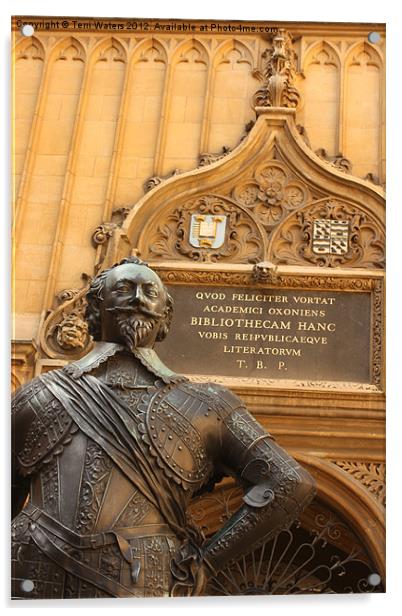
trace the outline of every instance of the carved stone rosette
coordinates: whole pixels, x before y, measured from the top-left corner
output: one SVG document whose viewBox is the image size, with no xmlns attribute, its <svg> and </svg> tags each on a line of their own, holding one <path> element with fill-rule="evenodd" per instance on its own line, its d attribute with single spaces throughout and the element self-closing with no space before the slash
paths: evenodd
<svg viewBox="0 0 402 616">
<path fill-rule="evenodd" d="M 309 200 L 310 193 L 306 185 L 292 176 L 284 164 L 275 160 L 264 163 L 257 167 L 253 177 L 237 185 L 232 192 L 232 196 L 235 201 L 248 209 L 258 223 L 262 225 L 268 233 L 282 221 L 289 212 L 301 207 Z"/>
<path fill-rule="evenodd" d="M 179 259 L 185 258 L 200 262 L 221 262 L 228 261 L 238 263 L 256 263 L 263 260 L 265 242 L 263 231 L 244 207 L 240 207 L 228 198 L 214 195 L 205 195 L 194 200 L 188 201 L 181 207 L 173 211 L 157 229 L 151 238 L 147 255 L 142 255 L 146 258 Z M 226 219 L 225 234 L 222 245 L 216 248 L 210 247 L 198 247 L 190 243 L 191 215 L 219 216 Z"/>
<path fill-rule="evenodd" d="M 88 288 L 87 284 L 81 289 L 70 289 L 61 291 L 56 297 L 57 306 L 47 317 L 41 330 L 40 344 L 42 352 L 48 357 L 54 359 L 66 359 L 71 360 L 79 358 L 88 352 L 92 346 L 92 340 L 88 332 L 88 325 L 84 318 L 84 314 L 86 303 L 85 296 Z M 91 281 L 88 277 L 84 277 L 87 283 Z"/>
<path fill-rule="evenodd" d="M 262 88 L 257 91 L 252 99 L 256 107 L 283 107 L 296 108 L 300 97 L 299 92 L 293 85 L 296 67 L 296 54 L 292 46 L 292 39 L 289 33 L 283 29 L 279 29 L 277 33 L 273 35 L 270 42 L 271 46 L 265 50 L 262 56 L 265 61 L 265 66 L 263 72 L 264 83 Z"/>
<path fill-rule="evenodd" d="M 272 243 L 272 260 L 278 264 L 295 265 L 302 265 L 311 264 L 323 267 L 341 267 L 383 268 L 385 259 L 385 240 L 384 235 L 378 224 L 369 214 L 350 204 L 336 200 L 328 199 L 309 206 L 288 217 L 277 231 Z M 344 223 L 348 230 L 346 248 L 340 252 L 327 253 L 317 252 L 314 248 L 314 226 L 317 221 Z"/>
</svg>

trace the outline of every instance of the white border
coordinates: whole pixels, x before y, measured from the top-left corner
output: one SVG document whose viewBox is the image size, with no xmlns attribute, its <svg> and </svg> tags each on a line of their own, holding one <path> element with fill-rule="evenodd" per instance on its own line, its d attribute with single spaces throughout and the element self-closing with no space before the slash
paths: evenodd
<svg viewBox="0 0 402 616">
<path fill-rule="evenodd" d="M 101 609 L 128 609 L 137 611 L 158 608 L 169 613 L 187 611 L 204 614 L 206 610 L 226 610 L 234 612 L 252 609 L 255 614 L 272 612 L 299 616 L 321 614 L 325 609 L 325 616 L 355 613 L 378 616 L 380 611 L 390 614 L 399 603 L 401 537 L 400 474 L 399 466 L 401 445 L 401 411 L 398 407 L 397 385 L 401 382 L 397 354 L 401 345 L 399 297 L 401 280 L 397 270 L 397 247 L 401 242 L 401 203 L 398 178 L 402 172 L 397 157 L 402 143 L 401 118 L 400 76 L 402 63 L 400 5 L 394 0 L 337 0 L 333 3 L 314 0 L 282 0 L 276 3 L 246 0 L 242 3 L 234 0 L 203 0 L 196 2 L 172 0 L 135 3 L 131 1 L 113 0 L 109 3 L 96 1 L 69 0 L 62 3 L 52 1 L 4 0 L 0 7 L 0 25 L 2 45 L 2 56 L 0 80 L 2 87 L 1 134 L 3 138 L 3 162 L 1 166 L 3 230 L 0 260 L 0 278 L 5 284 L 0 304 L 5 360 L 1 374 L 1 390 L 4 395 L 2 433 L 4 440 L 2 464 L 4 479 L 2 490 L 3 503 L 8 501 L 4 497 L 9 491 L 8 460 L 9 444 L 8 433 L 9 356 L 10 316 L 9 304 L 5 299 L 9 297 L 10 243 L 10 213 L 9 164 L 10 138 L 9 120 L 10 110 L 10 69 L 9 56 L 11 15 L 60 15 L 124 17 L 139 17 L 311 21 L 331 21 L 372 23 L 387 22 L 387 127 L 388 212 L 387 243 L 388 268 L 387 319 L 388 366 L 387 443 L 388 457 L 387 574 L 387 593 L 383 595 L 336 595 L 313 597 L 235 597 L 219 600 L 204 598 L 184 600 L 111 600 L 11 602 L 7 600 L 9 589 L 9 544 L 8 507 L 2 506 L 2 524 L 1 595 L 5 609 L 38 611 L 44 608 L 75 610 L 94 613 Z"/>
</svg>

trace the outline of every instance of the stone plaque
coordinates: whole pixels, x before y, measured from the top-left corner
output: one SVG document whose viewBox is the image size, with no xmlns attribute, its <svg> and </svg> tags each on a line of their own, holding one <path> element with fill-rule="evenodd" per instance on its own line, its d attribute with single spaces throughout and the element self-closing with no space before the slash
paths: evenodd
<svg viewBox="0 0 402 616">
<path fill-rule="evenodd" d="M 323 381 L 343 381 L 369 383 L 371 379 L 371 294 L 364 292 L 349 292 L 326 290 L 303 290 L 248 288 L 221 286 L 193 286 L 171 285 L 169 289 L 175 301 L 175 309 L 171 332 L 164 343 L 158 345 L 157 351 L 163 361 L 171 368 L 180 373 L 230 377 L 242 377 L 272 379 L 289 379 Z"/>
</svg>

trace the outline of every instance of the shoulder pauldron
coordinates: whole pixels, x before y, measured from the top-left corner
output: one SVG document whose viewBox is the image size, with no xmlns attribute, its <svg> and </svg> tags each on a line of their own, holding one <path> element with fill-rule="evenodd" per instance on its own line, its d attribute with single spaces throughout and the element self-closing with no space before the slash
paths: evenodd
<svg viewBox="0 0 402 616">
<path fill-rule="evenodd" d="M 23 387 L 15 396 L 12 406 L 14 432 L 13 440 L 20 473 L 24 475 L 32 475 L 42 463 L 47 462 L 55 455 L 59 455 L 63 450 L 64 445 L 71 441 L 72 435 L 77 429 L 64 407 L 51 393 L 39 377 Z"/>
</svg>

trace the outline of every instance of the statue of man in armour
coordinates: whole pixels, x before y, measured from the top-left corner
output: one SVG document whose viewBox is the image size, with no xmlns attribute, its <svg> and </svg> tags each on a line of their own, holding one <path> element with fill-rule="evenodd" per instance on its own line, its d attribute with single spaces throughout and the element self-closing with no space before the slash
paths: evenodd
<svg viewBox="0 0 402 616">
<path fill-rule="evenodd" d="M 153 347 L 167 335 L 172 317 L 173 301 L 157 274 L 138 258 L 131 256 L 94 278 L 87 294 L 86 320 L 96 345 L 85 357 L 64 367 L 42 375 L 20 388 L 13 401 L 13 438 L 12 597 L 17 598 L 153 597 L 203 595 L 208 578 L 289 526 L 314 496 L 314 483 L 310 475 L 275 442 L 246 409 L 242 401 L 225 388 L 211 383 L 195 384 L 164 366 Z M 243 504 L 222 527 L 206 541 L 185 515 L 192 498 L 212 489 L 224 476 L 234 476 L 244 487 Z"/>
</svg>

